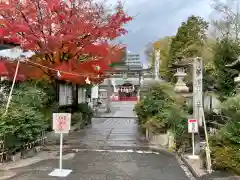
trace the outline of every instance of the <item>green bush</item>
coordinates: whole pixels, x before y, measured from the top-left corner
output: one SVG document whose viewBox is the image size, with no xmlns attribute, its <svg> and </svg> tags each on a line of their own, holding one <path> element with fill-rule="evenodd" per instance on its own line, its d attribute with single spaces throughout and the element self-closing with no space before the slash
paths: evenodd
<svg viewBox="0 0 240 180">
<path fill-rule="evenodd" d="M 222 103 L 222 107 L 221 109 L 224 114 L 229 118 L 229 120 L 227 124 L 224 128 L 222 128 L 220 132 L 219 132 L 223 138 L 225 138 L 231 142 L 233 144 L 238 144 L 240 149 L 240 94 L 237 95 L 233 97 L 231 97 Z"/>
<path fill-rule="evenodd" d="M 240 95 L 237 95 L 233 97 L 230 97 L 225 101 L 222 104 L 222 108 L 221 108 L 223 113 L 228 116 L 229 119 L 226 125 L 217 132 L 217 134 L 211 136 L 210 139 L 211 154 L 213 161 L 213 166 L 217 169 L 224 169 L 236 172 L 236 173 L 240 174 Z"/>
<path fill-rule="evenodd" d="M 89 103 L 81 103 L 76 106 L 77 105 L 68 105 L 60 106 L 58 112 L 65 112 L 74 114 L 75 113 L 80 113 L 82 114 L 82 118 L 85 123 L 85 125 L 91 124 L 91 120 L 93 116 L 93 111 L 89 105 L 87 104 Z"/>
<path fill-rule="evenodd" d="M 0 135 L 2 136 L 12 134 L 16 137 L 19 142 L 23 143 L 36 140 L 36 139 L 46 127 L 47 125 L 48 124 L 44 121 L 44 117 L 41 112 L 36 110 L 32 107 L 31 107 L 24 105 L 19 106 L 13 105 L 15 106 L 12 105 L 9 110 L 7 115 L 0 118 Z"/>
<path fill-rule="evenodd" d="M 93 111 L 91 107 L 86 103 L 83 103 L 79 104 L 77 108 L 78 112 L 81 112 L 82 113 L 82 117 L 85 122 L 85 125 L 87 125 L 91 124 L 91 120 L 93 116 Z"/>
<path fill-rule="evenodd" d="M 49 97 L 48 95 L 42 88 L 38 87 L 38 83 L 34 81 L 26 81 L 26 82 L 18 84 L 14 90 L 13 92 L 12 99 L 12 103 L 29 105 L 30 107 L 34 107 L 36 109 L 41 110 L 45 108 L 45 104 L 49 101 Z"/>
<path fill-rule="evenodd" d="M 183 109 L 184 101 L 182 97 L 177 95 L 174 91 L 172 86 L 170 84 L 164 83 L 159 84 L 153 83 L 147 86 L 143 86 L 143 91 L 140 90 L 142 98 L 140 102 L 136 104 L 134 110 L 138 116 L 139 122 L 142 127 L 147 128 L 156 133 L 164 133 L 168 130 L 170 130 L 174 133 L 176 137 L 177 142 L 181 147 L 181 142 L 178 142 L 179 140 L 182 141 L 181 137 L 185 135 L 187 131 L 187 113 Z"/>
<path fill-rule="evenodd" d="M 240 143 L 236 144 L 231 141 L 225 137 L 223 135 L 225 130 L 220 130 L 220 131 L 217 135 L 210 137 L 210 141 L 209 139 L 211 152 L 212 162 L 213 168 L 219 170 L 227 170 L 232 171 L 236 173 L 240 174 Z"/>
<path fill-rule="evenodd" d="M 161 83 L 163 84 L 156 83 L 158 84 L 153 84 L 144 86 L 143 89 L 140 90 L 141 94 L 142 97 L 140 102 L 135 106 L 134 110 L 136 113 L 140 121 L 144 124 L 147 120 L 148 117 L 152 117 L 156 115 L 164 109 L 166 104 L 183 104 L 181 98 L 174 93 L 173 88 L 170 84 L 166 83 Z"/>
<path fill-rule="evenodd" d="M 13 92 L 12 100 L 9 107 L 7 115 L 2 116 L 5 110 L 5 105 L 0 110 L 1 115 L 0 118 L 0 136 L 5 136 L 10 140 L 6 143 L 9 148 L 28 142 L 36 140 L 37 137 L 40 136 L 42 131 L 46 129 L 47 125 L 47 122 L 41 110 L 45 107 L 43 105 L 47 99 L 46 94 L 43 90 L 37 87 L 31 82 L 26 82 L 17 85 Z M 13 137 L 9 139 L 8 137 Z"/>
<path fill-rule="evenodd" d="M 239 121 L 240 117 L 240 94 L 237 95 L 232 97 L 230 97 L 221 104 L 221 110 L 224 115 L 228 117 L 232 122 L 232 120 L 236 121 L 235 120 Z"/>
<path fill-rule="evenodd" d="M 59 106 L 57 111 L 63 113 L 73 113 L 76 112 L 72 109 L 74 109 L 74 106 L 72 105 L 63 105 Z M 75 108 L 76 110 L 76 107 Z"/>
<path fill-rule="evenodd" d="M 82 113 L 80 112 L 76 113 L 73 113 L 71 119 L 71 125 L 75 125 L 76 124 L 79 122 L 83 121 L 82 117 Z"/>
<path fill-rule="evenodd" d="M 144 108 L 143 101 L 138 102 L 135 106 L 134 109 L 134 110 L 138 118 L 139 122 L 139 124 L 143 124 L 146 123 L 148 114 L 144 111 L 146 111 Z"/>
</svg>

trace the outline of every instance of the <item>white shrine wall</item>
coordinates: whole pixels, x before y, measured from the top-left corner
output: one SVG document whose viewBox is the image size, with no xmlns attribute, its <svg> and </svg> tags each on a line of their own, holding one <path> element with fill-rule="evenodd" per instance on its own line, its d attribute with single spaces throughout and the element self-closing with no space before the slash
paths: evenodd
<svg viewBox="0 0 240 180">
<path fill-rule="evenodd" d="M 72 104 L 73 99 L 72 90 L 72 85 L 70 84 L 60 84 L 59 87 L 59 103 L 60 107 L 62 105 L 68 105 Z M 78 103 L 82 103 L 86 101 L 86 88 L 80 88 L 82 87 L 78 88 Z"/>
</svg>

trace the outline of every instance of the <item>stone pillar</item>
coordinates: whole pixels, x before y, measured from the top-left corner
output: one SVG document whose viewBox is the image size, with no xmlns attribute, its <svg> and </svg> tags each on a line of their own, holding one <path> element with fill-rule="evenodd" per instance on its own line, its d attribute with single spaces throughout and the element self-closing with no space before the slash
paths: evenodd
<svg viewBox="0 0 240 180">
<path fill-rule="evenodd" d="M 203 124 L 203 120 L 201 115 L 200 114 L 199 109 L 203 108 L 203 81 L 202 83 L 203 75 L 203 62 L 202 58 L 196 57 L 198 58 L 194 58 L 193 65 L 193 117 L 199 120 L 198 121 L 199 126 L 202 126 Z"/>
<path fill-rule="evenodd" d="M 160 50 L 157 50 L 155 56 L 155 70 L 154 68 L 155 72 L 155 80 L 159 80 L 159 73 L 160 59 Z"/>
<path fill-rule="evenodd" d="M 188 75 L 185 72 L 185 71 L 184 67 L 179 67 L 178 69 L 177 67 L 177 72 L 173 75 L 177 78 L 177 82 L 176 82 L 174 90 L 179 93 L 182 93 L 189 92 L 189 88 L 187 87 L 185 81 L 184 83 L 184 78 Z"/>
</svg>

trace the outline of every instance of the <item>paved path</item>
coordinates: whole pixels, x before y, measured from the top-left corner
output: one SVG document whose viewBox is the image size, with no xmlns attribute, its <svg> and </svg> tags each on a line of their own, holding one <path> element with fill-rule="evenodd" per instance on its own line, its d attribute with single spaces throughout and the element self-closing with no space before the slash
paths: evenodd
<svg viewBox="0 0 240 180">
<path fill-rule="evenodd" d="M 103 113 L 102 116 L 107 117 L 105 116 L 110 117 L 122 117 L 124 118 L 129 117 L 133 117 L 135 118 L 136 116 L 134 112 L 133 111 L 134 105 L 135 107 L 136 102 L 130 102 L 132 101 L 126 102 L 122 101 L 124 102 L 111 102 L 111 113 L 107 114 Z"/>
<path fill-rule="evenodd" d="M 66 143 L 76 148 L 97 149 L 107 149 L 111 148 L 118 149 L 124 149 L 145 147 L 149 146 L 147 142 L 141 139 L 140 135 L 138 132 L 138 126 L 133 110 L 135 103 L 131 102 L 123 102 L 119 103 L 115 102 L 111 104 L 115 110 L 112 114 L 108 115 L 113 118 L 93 118 L 92 123 L 92 127 L 83 132 L 76 132 L 71 135 L 66 139 Z"/>
<path fill-rule="evenodd" d="M 67 177 L 62 179 L 67 180 L 189 180 L 184 171 L 174 156 L 164 152 L 160 153 L 155 152 L 134 150 L 135 149 L 141 149 L 144 147 L 148 146 L 148 143 L 140 138 L 138 131 L 138 126 L 134 118 L 99 118 L 97 119 L 93 119 L 92 127 L 86 130 L 87 131 L 75 132 L 66 138 L 65 144 L 67 144 L 69 150 L 76 149 L 71 151 L 72 153 L 76 153 L 74 158 L 66 160 L 63 163 L 64 168 L 72 169 L 74 171 Z M 13 170 L 18 174 L 12 180 L 46 180 L 61 179 L 47 176 L 58 164 L 57 160 L 46 160 L 30 166 Z M 128 103 L 116 103 L 112 104 L 115 109 L 113 116 L 117 116 L 134 117 L 132 110 L 134 103 L 126 102 Z"/>
<path fill-rule="evenodd" d="M 188 180 L 182 169 L 179 166 L 174 157 L 170 156 L 151 154 L 128 153 L 108 152 L 93 152 L 90 151 L 86 152 L 78 152 L 74 159 L 64 161 L 64 167 L 74 170 L 68 177 L 61 179 L 70 180 Z M 44 161 L 28 167 L 18 170 L 20 173 L 13 180 L 52 180 L 59 179 L 61 178 L 50 177 L 46 175 L 54 169 L 52 168 L 57 166 L 57 162 L 53 161 Z"/>
</svg>

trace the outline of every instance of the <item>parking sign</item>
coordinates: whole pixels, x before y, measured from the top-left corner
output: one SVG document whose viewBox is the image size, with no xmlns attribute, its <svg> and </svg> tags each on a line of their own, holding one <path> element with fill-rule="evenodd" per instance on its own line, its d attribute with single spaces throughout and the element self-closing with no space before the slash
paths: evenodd
<svg viewBox="0 0 240 180">
<path fill-rule="evenodd" d="M 53 113 L 53 129 L 55 132 L 56 133 L 68 133 L 71 127 L 71 114 L 69 113 Z"/>
<path fill-rule="evenodd" d="M 198 133 L 198 124 L 196 119 L 188 119 L 188 133 Z"/>
</svg>

